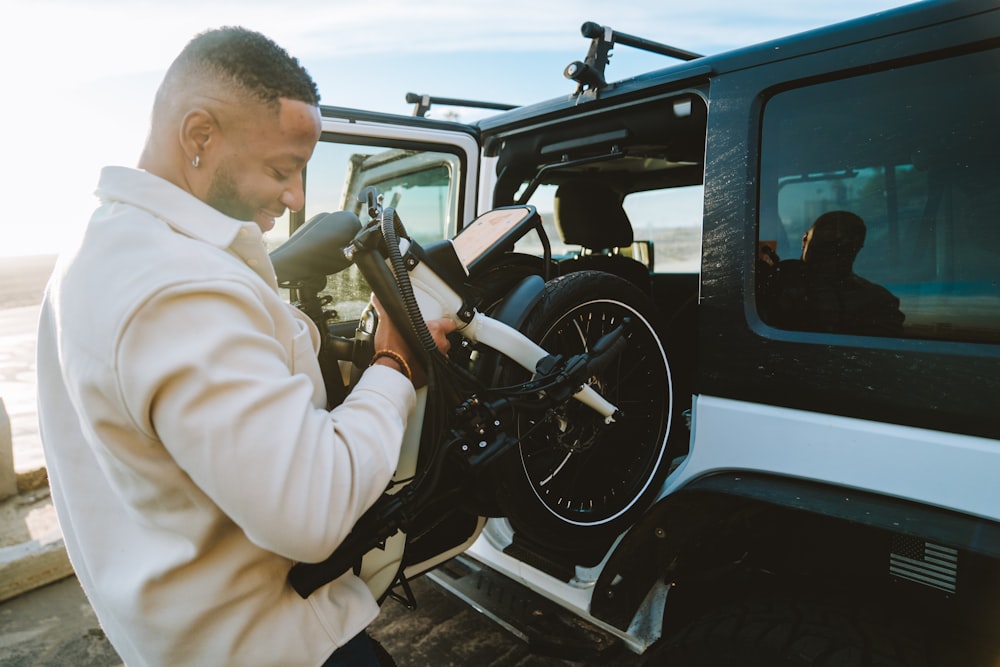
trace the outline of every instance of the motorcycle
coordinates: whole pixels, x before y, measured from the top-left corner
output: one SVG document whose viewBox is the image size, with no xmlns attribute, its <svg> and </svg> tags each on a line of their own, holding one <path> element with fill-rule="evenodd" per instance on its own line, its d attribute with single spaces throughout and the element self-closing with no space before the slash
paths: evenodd
<svg viewBox="0 0 1000 667">
<path fill-rule="evenodd" d="M 314 216 L 271 255 L 279 284 L 292 290 L 298 305 L 326 334 L 319 358 L 331 405 L 341 401 L 371 359 L 377 316 L 369 304 L 351 337 L 331 326 L 320 292 L 329 276 L 356 264 L 386 312 L 422 360 L 429 383 L 417 391 L 417 406 L 408 423 L 396 472 L 387 490 L 360 519 L 346 540 L 324 562 L 295 564 L 288 581 L 302 598 L 351 569 L 365 581 L 379 602 L 390 596 L 414 606 L 408 580 L 466 548 L 480 534 L 487 518 L 548 511 L 542 522 L 529 521 L 537 531 L 547 532 L 546 521 L 559 527 L 600 529 L 641 506 L 660 475 L 669 416 L 656 413 L 670 389 L 669 368 L 645 302 L 633 306 L 632 289 L 619 278 L 590 271 L 568 277 L 547 280 L 552 261 L 539 214 L 528 204 L 500 207 L 480 216 L 452 238 L 422 246 L 408 235 L 398 213 L 370 186 L 360 196 L 371 221 L 364 226 L 356 214 L 345 211 Z M 439 354 L 424 321 L 442 316 L 457 322 L 456 340 L 448 356 Z M 541 238 L 545 256 L 528 270 L 512 251 L 517 241 L 533 231 Z M 584 500 L 575 489 L 581 481 L 595 487 Z"/>
</svg>

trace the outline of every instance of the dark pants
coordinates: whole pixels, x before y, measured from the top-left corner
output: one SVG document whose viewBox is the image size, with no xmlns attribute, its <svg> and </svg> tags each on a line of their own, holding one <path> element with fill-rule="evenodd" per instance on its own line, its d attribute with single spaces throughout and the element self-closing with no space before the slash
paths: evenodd
<svg viewBox="0 0 1000 667">
<path fill-rule="evenodd" d="M 375 653 L 373 644 L 366 632 L 363 631 L 338 649 L 329 657 L 322 667 L 380 667 L 380 662 Z"/>
</svg>

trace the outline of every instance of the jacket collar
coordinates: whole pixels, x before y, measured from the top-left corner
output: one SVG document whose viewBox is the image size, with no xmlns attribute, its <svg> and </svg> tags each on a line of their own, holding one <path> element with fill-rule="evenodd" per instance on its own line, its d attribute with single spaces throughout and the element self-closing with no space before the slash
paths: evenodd
<svg viewBox="0 0 1000 667">
<path fill-rule="evenodd" d="M 102 169 L 100 180 L 96 194 L 101 200 L 122 202 L 144 210 L 162 220 L 178 232 L 222 248 L 229 248 L 243 228 L 260 239 L 262 234 L 256 223 L 239 221 L 218 211 L 172 183 L 160 177 L 144 171 L 123 167 L 110 166 Z M 243 237 L 251 235 L 244 232 Z"/>
<path fill-rule="evenodd" d="M 278 289 L 273 267 L 263 241 L 262 232 L 256 223 L 237 220 L 218 211 L 169 181 L 144 171 L 123 167 L 103 167 L 96 195 L 104 201 L 121 202 L 145 211 L 163 221 L 177 232 L 218 247 L 238 256 L 274 290 Z"/>
</svg>

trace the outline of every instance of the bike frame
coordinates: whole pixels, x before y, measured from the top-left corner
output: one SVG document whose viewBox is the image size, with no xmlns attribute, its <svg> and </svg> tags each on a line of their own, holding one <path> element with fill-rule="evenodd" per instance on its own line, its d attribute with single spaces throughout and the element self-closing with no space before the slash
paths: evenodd
<svg viewBox="0 0 1000 667">
<path fill-rule="evenodd" d="M 470 341 L 486 345 L 514 361 L 529 372 L 534 372 L 539 361 L 548 356 L 549 352 L 545 350 L 516 329 L 483 313 L 475 311 L 473 317 L 467 322 L 458 317 L 462 307 L 462 300 L 447 282 L 425 263 L 419 263 L 410 272 L 410 280 L 424 319 L 449 318 L 457 324 L 457 332 Z M 602 415 L 607 423 L 613 422 L 617 408 L 606 400 L 589 385 L 584 385 L 572 396 Z M 405 239 L 400 240 L 400 251 L 405 254 L 411 244 Z"/>
<path fill-rule="evenodd" d="M 371 286 L 376 297 L 386 306 L 387 314 L 401 331 L 418 338 L 410 322 L 400 317 L 398 308 L 387 307 L 399 302 L 403 282 L 411 290 L 423 321 L 445 317 L 455 322 L 457 333 L 466 339 L 493 349 L 533 374 L 541 361 L 552 355 L 515 328 L 468 306 L 453 282 L 443 277 L 420 247 L 406 238 L 381 239 L 393 255 L 392 245 L 397 245 L 398 258 L 406 257 L 406 277 L 393 270 L 392 258 L 384 256 L 370 237 L 365 241 L 358 240 L 372 232 L 373 223 L 343 251 L 348 260 L 355 262 Z M 402 526 L 394 531 L 395 522 L 390 521 L 378 528 L 385 531 L 385 540 L 374 540 L 378 547 L 367 550 L 354 567 L 377 599 L 383 599 L 394 585 L 424 571 L 462 551 L 477 537 L 486 520 L 481 517 L 476 530 L 464 544 L 435 558 L 433 563 L 412 564 L 402 571 L 407 536 Z M 398 464 L 386 495 L 394 496 L 400 493 L 420 475 L 419 462 L 424 422 L 428 405 L 428 387 L 417 390 L 416 406 L 407 423 Z M 296 582 L 293 569 L 293 586 L 305 597 L 332 576 L 339 576 L 345 562 L 352 560 L 350 550 L 358 547 L 345 541 L 325 563 L 312 566 L 299 564 L 298 573 L 311 572 L 309 583 Z M 607 424 L 613 422 L 618 409 L 584 381 L 570 395 L 599 413 Z M 434 249 L 435 259 L 444 258 L 446 264 L 461 266 L 466 279 L 471 265 L 467 248 L 457 249 L 454 240 L 448 240 Z M 502 232 L 480 231 L 476 242 L 493 252 L 514 241 L 495 236 Z M 380 210 L 372 218 L 381 221 L 383 215 L 395 216 L 393 209 Z M 489 228 L 489 212 L 472 224 L 483 221 L 482 227 Z M 524 207 L 526 215 L 535 215 L 532 207 Z M 327 571 L 322 569 L 332 562 L 338 563 Z M 367 536 L 359 535 L 356 539 L 361 543 Z M 508 211 L 503 213 L 509 221 L 512 214 Z M 348 554 L 337 558 L 345 548 Z M 506 445 L 516 442 L 507 438 Z M 424 350 L 430 355 L 437 351 Z"/>
</svg>

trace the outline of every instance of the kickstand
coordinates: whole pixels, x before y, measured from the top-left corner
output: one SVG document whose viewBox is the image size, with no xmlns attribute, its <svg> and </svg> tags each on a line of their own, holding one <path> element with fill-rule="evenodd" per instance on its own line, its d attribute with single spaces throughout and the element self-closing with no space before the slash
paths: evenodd
<svg viewBox="0 0 1000 667">
<path fill-rule="evenodd" d="M 395 582 L 387 593 L 388 597 L 400 603 L 407 609 L 411 611 L 417 609 L 417 603 L 408 580 L 402 572 L 400 572 Z"/>
</svg>

